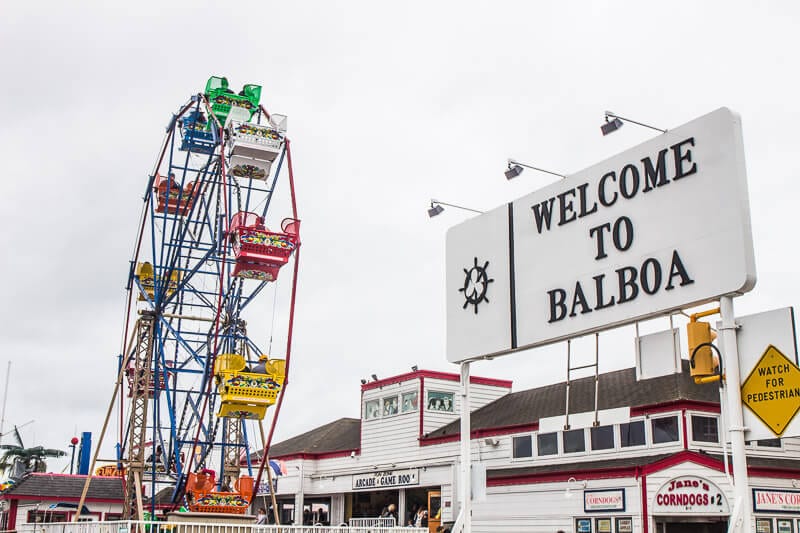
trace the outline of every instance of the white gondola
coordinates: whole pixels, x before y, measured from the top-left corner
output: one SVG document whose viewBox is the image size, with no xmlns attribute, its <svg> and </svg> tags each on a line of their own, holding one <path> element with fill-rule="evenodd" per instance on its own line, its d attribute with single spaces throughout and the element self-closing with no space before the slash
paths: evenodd
<svg viewBox="0 0 800 533">
<path fill-rule="evenodd" d="M 262 180 L 266 180 L 270 174 L 271 166 L 283 149 L 286 129 L 286 117 L 282 115 L 272 115 L 268 124 L 258 124 L 241 120 L 245 117 L 232 111 L 227 120 L 230 173 L 238 178 L 248 178 Z"/>
</svg>

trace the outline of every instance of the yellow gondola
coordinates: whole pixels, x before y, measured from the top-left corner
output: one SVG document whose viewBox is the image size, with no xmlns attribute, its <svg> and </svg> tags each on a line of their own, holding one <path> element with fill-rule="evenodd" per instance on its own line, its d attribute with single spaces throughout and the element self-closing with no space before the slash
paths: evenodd
<svg viewBox="0 0 800 533">
<path fill-rule="evenodd" d="M 264 419 L 267 407 L 275 403 L 285 380 L 285 361 L 278 359 L 269 359 L 266 355 L 262 355 L 257 366 L 251 370 L 247 369 L 245 358 L 239 354 L 222 354 L 217 357 L 215 364 L 215 377 L 221 401 L 218 417 L 254 419 Z"/>
<path fill-rule="evenodd" d="M 154 270 L 151 262 L 139 262 L 136 267 L 134 275 L 139 281 L 142 288 L 151 301 L 154 297 L 155 280 L 159 278 L 154 276 Z M 175 291 L 180 283 L 181 277 L 180 273 L 173 270 L 170 275 L 170 279 L 167 288 L 167 297 L 170 297 Z M 147 298 L 140 292 L 138 296 L 138 301 L 147 301 Z"/>
</svg>

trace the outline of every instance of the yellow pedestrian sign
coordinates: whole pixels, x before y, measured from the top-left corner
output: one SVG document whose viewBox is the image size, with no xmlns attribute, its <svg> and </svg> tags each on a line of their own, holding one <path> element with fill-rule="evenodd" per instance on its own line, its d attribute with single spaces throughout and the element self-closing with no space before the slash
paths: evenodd
<svg viewBox="0 0 800 533">
<path fill-rule="evenodd" d="M 773 345 L 769 345 L 760 359 L 742 385 L 741 392 L 742 401 L 777 437 L 781 436 L 800 408 L 800 368 L 791 361 Z"/>
</svg>

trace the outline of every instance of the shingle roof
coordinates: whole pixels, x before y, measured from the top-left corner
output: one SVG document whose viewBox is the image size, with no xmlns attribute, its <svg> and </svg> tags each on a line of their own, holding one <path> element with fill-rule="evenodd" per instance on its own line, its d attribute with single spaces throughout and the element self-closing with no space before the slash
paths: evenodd
<svg viewBox="0 0 800 533">
<path fill-rule="evenodd" d="M 31 473 L 23 478 L 3 494 L 13 497 L 50 498 L 80 499 L 87 476 L 42 473 Z M 122 479 L 114 477 L 92 477 L 87 494 L 87 500 L 102 499 L 123 500 Z"/>
<path fill-rule="evenodd" d="M 271 446 L 269 456 L 275 458 L 304 453 L 309 454 L 319 454 L 360 449 L 360 419 L 342 418 Z"/>
<path fill-rule="evenodd" d="M 688 371 L 688 361 L 683 361 L 683 372 L 637 381 L 636 370 L 632 368 L 600 374 L 598 405 L 601 410 L 629 406 L 633 408 L 679 400 L 690 400 L 714 403 L 719 403 L 719 389 L 713 385 L 696 385 Z M 471 430 L 535 424 L 542 418 L 565 415 L 566 381 L 533 389 L 508 394 L 471 413 Z M 572 380 L 570 391 L 570 413 L 594 411 L 594 376 Z M 430 433 L 429 438 L 459 434 L 460 421 L 457 420 Z"/>
</svg>

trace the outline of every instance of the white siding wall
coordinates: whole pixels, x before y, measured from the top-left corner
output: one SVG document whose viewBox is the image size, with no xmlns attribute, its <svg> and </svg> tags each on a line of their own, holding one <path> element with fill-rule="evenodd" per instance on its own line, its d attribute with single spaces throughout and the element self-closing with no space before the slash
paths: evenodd
<svg viewBox="0 0 800 533">
<path fill-rule="evenodd" d="M 573 531 L 575 517 L 607 517 L 611 513 L 584 513 L 582 490 L 573 484 L 570 499 L 565 496 L 566 483 L 542 483 L 535 484 L 493 487 L 488 488 L 486 501 L 473 505 L 473 532 L 478 533 L 518 533 L 522 531 L 534 533 L 552 533 L 558 530 Z M 641 512 L 640 489 L 635 479 L 593 480 L 587 488 L 594 489 L 625 489 L 626 511 L 614 512 L 612 516 L 632 516 L 634 524 L 634 531 L 641 531 Z"/>
<path fill-rule="evenodd" d="M 404 413 L 399 409 L 398 414 L 369 420 L 362 418 L 361 435 L 361 461 L 367 460 L 371 466 L 382 463 L 390 464 L 397 462 L 398 457 L 413 456 L 418 447 L 419 419 L 419 410 L 411 411 Z M 396 396 L 400 402 L 403 393 L 415 392 L 419 393 L 420 384 L 418 379 L 405 382 L 386 385 L 382 387 L 365 391 L 362 395 L 362 404 L 372 400 L 382 401 L 384 398 Z M 418 397 L 418 410 L 422 405 L 422 399 Z"/>
<path fill-rule="evenodd" d="M 36 510 L 45 512 L 50 511 L 49 506 L 62 500 L 44 500 L 42 501 L 30 502 L 22 501 L 17 508 L 16 526 L 18 527 L 28 523 L 28 512 Z M 122 513 L 123 509 L 122 504 L 87 502 L 85 505 L 91 513 L 102 513 L 99 517 L 92 515 L 97 521 L 105 519 L 105 513 Z M 52 509 L 52 511 L 74 511 L 74 509 Z"/>
</svg>

